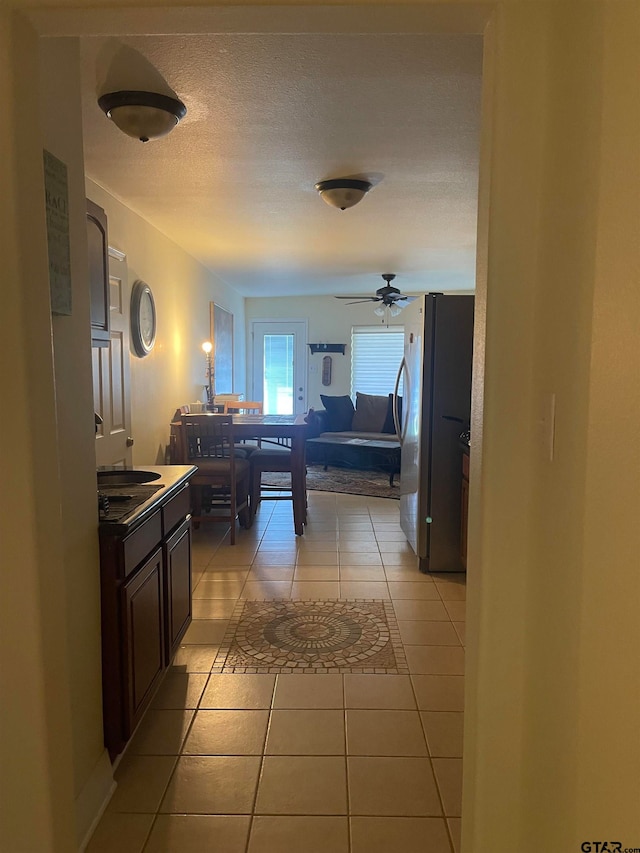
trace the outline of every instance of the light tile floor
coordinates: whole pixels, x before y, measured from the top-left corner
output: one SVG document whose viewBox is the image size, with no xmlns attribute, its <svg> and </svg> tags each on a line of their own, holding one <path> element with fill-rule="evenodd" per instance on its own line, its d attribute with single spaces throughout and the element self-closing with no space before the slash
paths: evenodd
<svg viewBox="0 0 640 853">
<path fill-rule="evenodd" d="M 193 536 L 194 619 L 152 706 L 140 725 L 116 770 L 117 790 L 88 847 L 88 853 L 376 853 L 459 853 L 464 665 L 465 575 L 424 575 L 418 572 L 415 558 L 400 529 L 398 501 L 310 491 L 307 528 L 303 537 L 294 536 L 290 502 L 263 501 L 252 529 L 239 531 L 236 546 L 230 546 L 225 525 L 203 525 Z M 211 668 L 237 599 L 382 598 L 393 601 L 410 675 L 336 674 L 211 674 Z"/>
</svg>

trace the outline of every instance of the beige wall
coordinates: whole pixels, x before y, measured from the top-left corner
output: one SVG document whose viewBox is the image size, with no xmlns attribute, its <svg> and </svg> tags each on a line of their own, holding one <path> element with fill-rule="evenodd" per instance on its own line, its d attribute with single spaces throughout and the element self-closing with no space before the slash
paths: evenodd
<svg viewBox="0 0 640 853">
<path fill-rule="evenodd" d="M 640 599 L 640 527 L 637 520 L 640 501 L 640 450 L 638 440 L 640 417 L 640 346 L 638 333 L 640 313 L 640 98 L 633 86 L 625 93 L 626 82 L 640 79 L 640 5 L 633 3 L 610 4 L 602 11 L 601 81 L 603 96 L 599 117 L 597 189 L 598 204 L 593 213 L 592 265 L 593 293 L 586 443 L 584 537 L 577 667 L 577 733 L 576 792 L 579 835 L 616 827 L 619 839 L 631 846 L 640 846 L 640 816 L 637 807 L 640 784 L 640 744 L 638 710 L 640 703 L 640 621 L 637 616 Z M 595 762 L 591 752 L 593 743 L 599 745 Z"/>
<path fill-rule="evenodd" d="M 234 370 L 235 390 L 243 394 L 245 371 L 245 342 L 244 299 L 141 217 L 89 180 L 87 184 L 87 195 L 107 212 L 110 244 L 127 255 L 128 286 L 125 293 L 128 300 L 134 280 L 143 279 L 152 288 L 157 314 L 157 332 L 155 346 L 149 355 L 141 359 L 130 352 L 133 455 L 134 465 L 163 464 L 171 417 L 178 406 L 201 399 L 206 379 L 206 362 L 200 345 L 210 337 L 209 305 L 212 301 L 234 314 Z"/>
<path fill-rule="evenodd" d="M 91 416 L 93 394 L 91 373 L 89 292 L 86 283 L 87 264 L 82 135 L 78 73 L 79 46 L 77 40 L 50 39 L 41 44 L 41 102 L 45 148 L 67 165 L 69 190 L 72 295 L 72 315 L 52 317 L 58 445 L 62 498 L 60 510 L 64 549 L 64 572 L 60 578 L 66 593 L 68 632 L 74 779 L 77 809 L 94 811 L 111 786 L 110 771 L 104 772 L 105 762 L 102 727 L 100 619 L 100 600 L 95 473 L 95 432 Z M 97 789 L 98 803 L 85 803 L 84 787 L 95 771 L 98 776 L 94 783 Z"/>
<path fill-rule="evenodd" d="M 640 10 L 635 2 L 534 3 L 504 0 L 492 25 L 493 65 L 485 124 L 481 210 L 486 211 L 487 251 L 481 265 L 487 281 L 477 300 L 486 323 L 486 383 L 483 412 L 476 407 L 472 472 L 468 679 L 463 850 L 467 853 L 569 853 L 585 840 L 614 839 L 636 847 L 640 838 L 637 806 L 639 747 L 637 720 L 638 602 L 638 334 L 638 152 L 640 145 L 637 93 Z M 7 482 L 17 483 L 1 516 L 3 527 L 3 619 L 2 846 L 15 851 L 68 850 L 72 814 L 69 670 L 74 666 L 67 644 L 64 544 L 52 508 L 64 507 L 64 487 L 56 467 L 65 450 L 56 443 L 52 356 L 45 345 L 49 332 L 41 184 L 41 139 L 32 115 L 37 114 L 37 71 L 30 60 L 36 43 L 1 12 L 0 91 L 11 123 L 1 123 L 3 206 L 4 273 L 2 393 L 12 403 L 11 420 L 4 418 L 0 453 Z M 543 422 L 550 393 L 557 399 L 555 461 L 546 461 Z M 150 455 L 162 444 L 159 434 L 148 442 Z M 35 487 L 47 476 L 47 500 Z M 466 5 L 445 3 L 464 18 Z"/>
<path fill-rule="evenodd" d="M 20 853 L 74 849 L 74 761 L 78 753 L 71 733 L 72 675 L 75 665 L 68 643 L 67 542 L 62 520 L 64 492 L 60 469 L 47 255 L 44 226 L 44 201 L 39 91 L 38 42 L 32 29 L 0 9 L 0 89 L 4 120 L 0 124 L 0 184 L 3 189 L 3 203 L 0 207 L 0 236 L 3 264 L 0 322 L 0 391 L 4 402 L 0 428 L 2 487 L 0 505 L 0 849 Z"/>
<path fill-rule="evenodd" d="M 640 131 L 636 82 L 639 78 L 640 8 L 636 3 L 504 4 L 492 25 L 487 81 L 492 88 L 491 111 L 485 113 L 481 231 L 487 221 L 486 379 L 482 453 L 472 445 L 472 508 L 469 574 L 469 627 L 463 850 L 562 853 L 578 849 L 584 841 L 616 839 L 631 847 L 640 836 L 639 796 L 640 740 L 637 720 L 640 640 L 637 617 L 640 489 L 637 438 L 640 409 L 637 320 L 640 313 L 638 224 Z M 549 454 L 550 395 L 556 400 L 554 457 Z"/>
</svg>

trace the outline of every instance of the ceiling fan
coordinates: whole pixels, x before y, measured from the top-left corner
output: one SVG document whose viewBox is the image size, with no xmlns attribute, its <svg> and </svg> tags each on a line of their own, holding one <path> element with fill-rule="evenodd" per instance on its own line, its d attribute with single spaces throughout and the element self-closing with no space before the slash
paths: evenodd
<svg viewBox="0 0 640 853">
<path fill-rule="evenodd" d="M 347 304 L 355 304 L 363 302 L 379 302 L 383 305 L 379 306 L 380 314 L 384 313 L 381 307 L 390 308 L 396 308 L 396 313 L 409 302 L 413 301 L 417 297 L 403 295 L 398 288 L 392 286 L 391 282 L 396 278 L 396 274 L 386 273 L 381 275 L 386 284 L 382 287 L 376 290 L 375 296 L 340 296 L 334 297 L 340 299 L 349 299 L 354 301 Z M 396 305 L 402 301 L 403 305 Z"/>
</svg>

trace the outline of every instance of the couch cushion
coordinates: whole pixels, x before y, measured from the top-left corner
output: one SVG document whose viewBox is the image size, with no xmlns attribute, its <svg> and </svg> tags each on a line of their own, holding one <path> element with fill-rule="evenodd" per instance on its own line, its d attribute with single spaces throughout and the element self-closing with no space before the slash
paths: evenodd
<svg viewBox="0 0 640 853">
<path fill-rule="evenodd" d="M 351 427 L 353 431 L 372 433 L 381 433 L 387 413 L 388 405 L 388 397 L 379 395 L 369 395 L 358 392 L 356 394 L 356 408 Z"/>
<path fill-rule="evenodd" d="M 324 432 L 317 437 L 317 441 L 326 438 L 330 441 L 333 438 L 343 438 L 352 441 L 379 441 L 399 444 L 397 436 L 392 434 L 348 431 L 342 432 Z"/>
<path fill-rule="evenodd" d="M 327 427 L 329 431 L 343 431 L 351 429 L 354 415 L 354 408 L 352 400 L 349 396 L 338 396 L 320 395 L 323 404 L 327 412 Z"/>
<path fill-rule="evenodd" d="M 387 412 L 384 424 L 381 432 L 395 435 L 396 431 L 393 416 L 393 394 L 389 394 Z M 402 397 L 398 396 L 398 416 L 401 424 L 402 420 Z"/>
</svg>

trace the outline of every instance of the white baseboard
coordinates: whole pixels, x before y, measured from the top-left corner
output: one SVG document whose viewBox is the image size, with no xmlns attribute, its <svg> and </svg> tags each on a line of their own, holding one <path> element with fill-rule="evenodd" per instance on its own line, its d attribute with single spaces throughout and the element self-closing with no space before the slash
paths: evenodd
<svg viewBox="0 0 640 853">
<path fill-rule="evenodd" d="M 105 749 L 82 790 L 75 801 L 76 827 L 79 853 L 83 853 L 116 788 L 116 784 L 113 778 L 113 769 L 107 752 Z"/>
</svg>

